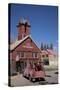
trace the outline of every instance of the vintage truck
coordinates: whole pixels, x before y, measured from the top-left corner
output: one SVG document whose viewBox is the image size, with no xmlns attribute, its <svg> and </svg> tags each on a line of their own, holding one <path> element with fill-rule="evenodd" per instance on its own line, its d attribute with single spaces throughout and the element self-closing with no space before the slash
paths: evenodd
<svg viewBox="0 0 60 90">
<path fill-rule="evenodd" d="M 43 80 L 45 80 L 45 71 L 43 65 L 43 63 L 41 62 L 39 63 L 33 63 L 35 64 L 27 63 L 27 65 L 25 69 L 24 68 L 23 76 L 29 78 L 29 80 L 34 82 L 36 79 Z"/>
</svg>

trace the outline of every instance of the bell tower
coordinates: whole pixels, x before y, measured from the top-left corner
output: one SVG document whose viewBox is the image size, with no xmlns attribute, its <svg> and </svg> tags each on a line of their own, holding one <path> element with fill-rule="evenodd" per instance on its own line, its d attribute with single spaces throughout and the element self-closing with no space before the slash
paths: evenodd
<svg viewBox="0 0 60 90">
<path fill-rule="evenodd" d="M 18 28 L 18 40 L 20 40 L 27 36 L 28 35 L 30 35 L 30 24 L 24 16 L 20 21 L 17 26 Z"/>
</svg>

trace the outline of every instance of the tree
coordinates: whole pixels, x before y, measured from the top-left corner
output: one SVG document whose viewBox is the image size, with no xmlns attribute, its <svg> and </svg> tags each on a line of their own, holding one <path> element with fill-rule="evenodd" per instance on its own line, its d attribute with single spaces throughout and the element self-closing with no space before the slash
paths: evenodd
<svg viewBox="0 0 60 90">
<path fill-rule="evenodd" d="M 51 42 L 50 47 L 50 49 L 54 50 L 53 49 L 53 44 Z"/>
<path fill-rule="evenodd" d="M 41 43 L 41 50 L 45 49 L 44 48 L 43 43 Z"/>
<path fill-rule="evenodd" d="M 47 48 L 46 43 L 44 46 L 44 50 L 48 49 Z"/>
<path fill-rule="evenodd" d="M 46 46 L 47 49 L 49 49 L 48 43 Z"/>
</svg>

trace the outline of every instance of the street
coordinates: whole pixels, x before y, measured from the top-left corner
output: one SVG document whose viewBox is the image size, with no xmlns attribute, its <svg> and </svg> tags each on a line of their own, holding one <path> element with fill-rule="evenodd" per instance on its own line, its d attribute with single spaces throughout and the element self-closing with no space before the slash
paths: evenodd
<svg viewBox="0 0 60 90">
<path fill-rule="evenodd" d="M 57 70 L 48 70 L 50 71 L 46 71 L 46 74 L 45 81 L 37 81 L 33 83 L 34 82 L 29 81 L 29 79 L 23 77 L 22 74 L 19 74 L 15 76 L 11 76 L 11 85 L 12 87 L 17 86 L 29 86 L 36 85 L 40 85 L 53 84 L 58 84 L 58 75 Z"/>
</svg>

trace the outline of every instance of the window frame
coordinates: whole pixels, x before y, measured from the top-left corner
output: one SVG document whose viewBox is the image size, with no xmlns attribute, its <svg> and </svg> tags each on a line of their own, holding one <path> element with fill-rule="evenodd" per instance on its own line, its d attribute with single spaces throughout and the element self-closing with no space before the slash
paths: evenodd
<svg viewBox="0 0 60 90">
<path fill-rule="evenodd" d="M 20 58 L 25 58 L 25 52 L 20 52 Z M 23 54 L 23 55 L 22 56 L 22 54 Z"/>
<path fill-rule="evenodd" d="M 32 55 L 33 58 L 37 58 L 38 57 L 38 53 L 37 52 L 33 52 Z"/>
</svg>

